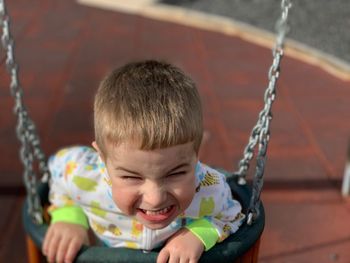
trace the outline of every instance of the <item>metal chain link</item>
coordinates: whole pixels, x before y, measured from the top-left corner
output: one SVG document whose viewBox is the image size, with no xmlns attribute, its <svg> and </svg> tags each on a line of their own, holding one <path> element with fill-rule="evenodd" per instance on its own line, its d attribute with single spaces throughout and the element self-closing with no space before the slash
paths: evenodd
<svg viewBox="0 0 350 263">
<path fill-rule="evenodd" d="M 270 136 L 270 123 L 272 119 L 272 105 L 276 97 L 276 83 L 280 73 L 280 64 L 283 53 L 283 49 L 285 37 L 289 30 L 287 22 L 289 10 L 291 7 L 291 0 L 281 0 L 281 15 L 276 25 L 277 36 L 275 46 L 273 50 L 273 61 L 268 73 L 269 83 L 264 95 L 264 108 L 259 114 L 258 120 L 256 124 L 253 128 L 247 145 L 244 150 L 243 158 L 239 162 L 239 170 L 233 174 L 238 176 L 238 183 L 243 185 L 246 184 L 246 177 L 251 161 L 254 156 L 254 150 L 257 144 L 259 143 L 258 151 L 256 159 L 257 159 L 256 168 L 253 180 L 252 194 L 248 211 L 248 217 L 247 222 L 250 226 L 259 215 L 260 197 L 263 184 L 263 177 L 265 166 L 267 149 Z"/>
<path fill-rule="evenodd" d="M 14 111 L 17 117 L 16 135 L 21 143 L 20 154 L 20 159 L 24 166 L 23 177 L 27 193 L 28 207 L 29 212 L 35 222 L 42 223 L 42 209 L 39 197 L 37 191 L 37 176 L 34 170 L 34 161 L 38 161 L 39 170 L 42 175 L 43 181 L 47 181 L 49 172 L 47 167 L 45 155 L 40 145 L 40 140 L 35 125 L 29 116 L 27 111 L 23 102 L 23 91 L 19 82 L 18 73 L 18 67 L 15 61 L 14 54 L 14 41 L 10 32 L 10 19 L 7 13 L 4 0 L 0 0 L 0 24 L 2 28 L 2 33 L 1 42 L 6 54 L 6 68 L 11 78 L 10 83 L 10 91 L 15 100 Z"/>
</svg>

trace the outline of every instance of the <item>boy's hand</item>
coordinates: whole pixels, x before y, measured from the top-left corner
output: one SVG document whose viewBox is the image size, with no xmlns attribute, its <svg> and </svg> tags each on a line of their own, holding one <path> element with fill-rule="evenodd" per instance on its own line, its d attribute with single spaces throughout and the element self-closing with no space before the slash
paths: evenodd
<svg viewBox="0 0 350 263">
<path fill-rule="evenodd" d="M 67 263 L 73 261 L 77 253 L 83 244 L 88 244 L 88 234 L 87 230 L 83 227 L 79 225 L 70 223 L 61 222 L 57 222 L 49 226 L 48 230 L 44 239 L 42 249 L 43 253 L 47 258 L 48 262 Z"/>
<path fill-rule="evenodd" d="M 204 250 L 204 246 L 200 239 L 198 238 L 187 229 L 183 228 L 174 234 L 167 242 L 164 248 L 160 252 L 157 259 L 157 263 L 167 263 L 165 262 L 174 263 L 183 262 L 196 263 L 199 259 Z"/>
</svg>

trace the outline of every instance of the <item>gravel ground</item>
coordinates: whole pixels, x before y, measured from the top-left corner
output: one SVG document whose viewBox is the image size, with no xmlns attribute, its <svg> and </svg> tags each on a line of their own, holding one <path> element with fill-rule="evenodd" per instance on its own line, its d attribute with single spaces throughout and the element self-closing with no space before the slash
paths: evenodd
<svg viewBox="0 0 350 263">
<path fill-rule="evenodd" d="M 302 43 L 335 57 L 341 60 L 348 65 L 350 64 L 350 0 L 292 0 L 293 7 L 290 11 L 290 16 L 289 18 L 291 29 L 288 37 Z M 280 14 L 280 0 L 161 0 L 162 3 L 173 5 L 232 18 L 266 30 L 274 32 L 275 22 Z"/>
</svg>

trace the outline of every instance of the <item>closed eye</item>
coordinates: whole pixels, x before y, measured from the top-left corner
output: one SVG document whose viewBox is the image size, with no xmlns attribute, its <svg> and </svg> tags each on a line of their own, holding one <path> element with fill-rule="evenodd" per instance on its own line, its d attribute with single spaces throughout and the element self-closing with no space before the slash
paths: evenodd
<svg viewBox="0 0 350 263">
<path fill-rule="evenodd" d="M 169 174 L 167 177 L 176 177 L 181 176 L 186 174 L 186 171 L 181 171 L 177 172 L 174 172 Z"/>
<path fill-rule="evenodd" d="M 141 177 L 133 176 L 121 176 L 121 179 L 126 180 L 142 180 L 142 178 Z"/>
</svg>

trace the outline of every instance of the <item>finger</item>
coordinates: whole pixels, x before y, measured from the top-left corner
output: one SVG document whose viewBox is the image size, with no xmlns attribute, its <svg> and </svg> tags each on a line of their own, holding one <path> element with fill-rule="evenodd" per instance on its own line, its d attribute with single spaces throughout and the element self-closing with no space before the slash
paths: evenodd
<svg viewBox="0 0 350 263">
<path fill-rule="evenodd" d="M 180 258 L 178 254 L 171 253 L 169 259 L 168 263 L 178 263 L 180 262 Z"/>
<path fill-rule="evenodd" d="M 166 249 L 162 249 L 159 254 L 157 258 L 157 259 L 156 263 L 167 263 L 170 255 L 168 250 Z"/>
<path fill-rule="evenodd" d="M 180 257 L 179 262 L 182 263 L 189 263 L 190 261 L 188 257 Z"/>
<path fill-rule="evenodd" d="M 68 249 L 69 244 L 71 241 L 67 238 L 62 238 L 59 243 L 57 250 L 56 257 L 56 263 L 59 263 L 64 262 L 64 259 L 66 255 L 66 253 Z"/>
<path fill-rule="evenodd" d="M 78 240 L 75 239 L 71 241 L 68 247 L 64 261 L 65 263 L 69 263 L 73 262 L 73 261 L 82 245 Z"/>
<path fill-rule="evenodd" d="M 54 262 L 56 257 L 57 250 L 61 239 L 61 235 L 56 235 L 58 234 L 53 233 L 48 244 L 47 253 L 47 258 L 49 262 Z"/>
<path fill-rule="evenodd" d="M 45 256 L 47 256 L 49 244 L 52 237 L 52 233 L 51 229 L 53 228 L 49 227 L 44 238 L 44 240 L 42 246 L 42 251 Z"/>
</svg>

